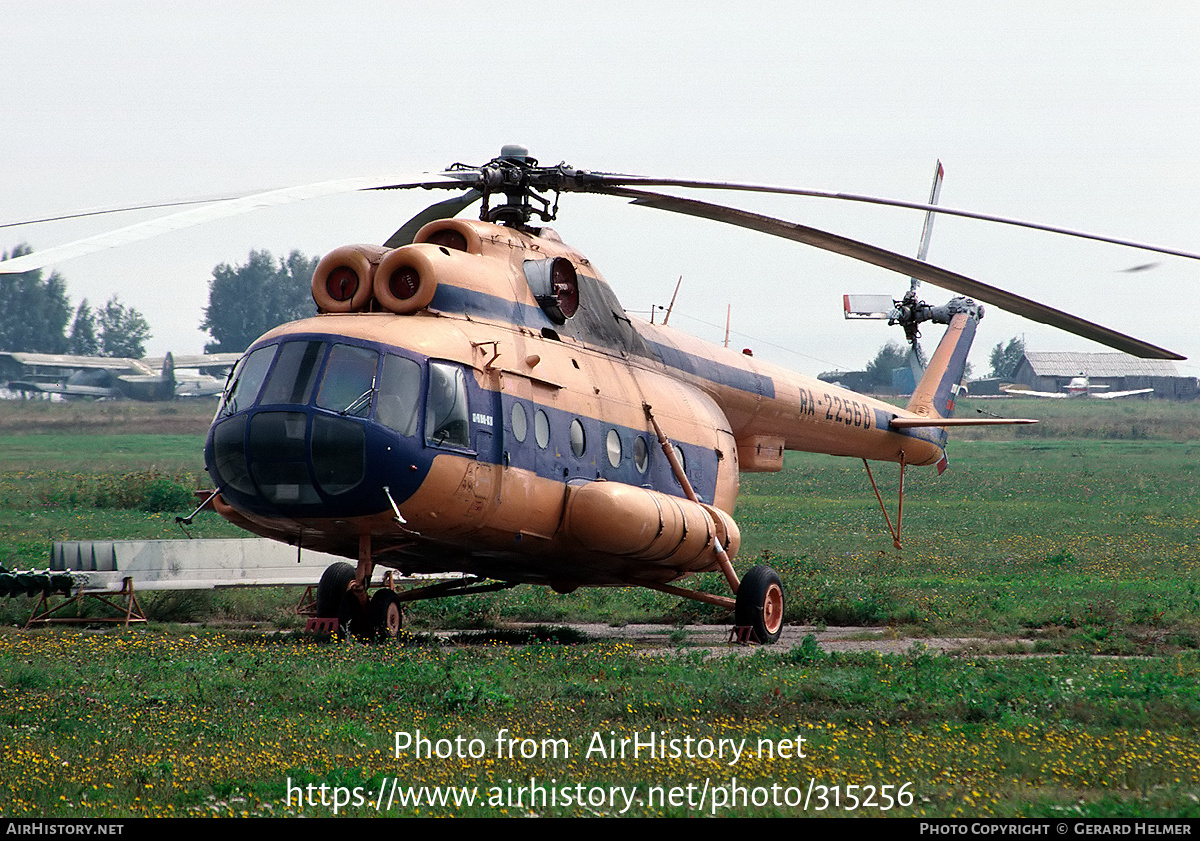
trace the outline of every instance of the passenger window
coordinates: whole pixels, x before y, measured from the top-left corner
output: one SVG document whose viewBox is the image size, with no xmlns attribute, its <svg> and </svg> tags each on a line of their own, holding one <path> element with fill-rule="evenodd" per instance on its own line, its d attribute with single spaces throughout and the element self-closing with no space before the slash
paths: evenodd
<svg viewBox="0 0 1200 841">
<path fill-rule="evenodd" d="M 514 436 L 518 442 L 522 442 L 526 439 L 527 433 L 527 418 L 525 410 L 522 404 L 518 403 L 514 403 L 512 408 L 511 417 L 511 425 Z"/>
<path fill-rule="evenodd" d="M 614 429 L 610 429 L 607 435 L 606 444 L 609 463 L 614 468 L 619 467 L 622 456 L 622 445 L 619 433 Z"/>
<path fill-rule="evenodd" d="M 572 451 L 576 457 L 582 457 L 586 449 L 586 440 L 585 431 L 580 420 L 577 418 L 572 421 L 570 429 L 570 440 Z"/>
<path fill-rule="evenodd" d="M 386 353 L 377 393 L 376 420 L 405 437 L 416 434 L 421 390 L 421 368 L 414 360 Z"/>
<path fill-rule="evenodd" d="M 465 377 L 462 370 L 454 366 L 441 363 L 431 363 L 429 367 L 430 375 L 425 423 L 426 427 L 426 440 L 429 445 L 469 448 L 469 417 Z"/>
<path fill-rule="evenodd" d="M 548 418 L 546 414 L 543 410 L 539 409 L 535 412 L 535 438 L 537 443 L 540 448 L 546 448 L 548 444 L 550 432 Z"/>
<path fill-rule="evenodd" d="M 639 435 L 635 438 L 633 451 L 635 467 L 639 473 L 644 474 L 648 466 L 649 453 L 648 446 L 644 437 Z"/>
</svg>

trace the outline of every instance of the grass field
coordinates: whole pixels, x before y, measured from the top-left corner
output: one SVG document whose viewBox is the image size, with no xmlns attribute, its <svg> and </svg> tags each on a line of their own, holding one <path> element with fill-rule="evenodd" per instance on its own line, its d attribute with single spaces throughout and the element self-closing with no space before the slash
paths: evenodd
<svg viewBox="0 0 1200 841">
<path fill-rule="evenodd" d="M 429 627 L 499 627 L 505 621 L 726 622 L 718 610 L 644 591 L 586 590 L 564 597 L 536 588 L 417 605 L 409 614 L 414 635 L 401 645 L 365 646 L 322 642 L 287 632 L 292 593 L 226 592 L 160 604 L 161 614 L 195 618 L 200 625 L 161 624 L 132 631 L 0 633 L 0 812 L 6 816 L 300 814 L 344 814 L 746 815 L 1200 816 L 1200 568 L 1200 510 L 1195 482 L 1200 406 L 1139 401 L 1121 406 L 976 400 L 986 412 L 1049 418 L 1037 429 L 953 444 L 950 472 L 908 471 L 901 551 L 893 547 L 860 462 L 790 453 L 783 473 L 744 476 L 737 518 L 743 532 L 742 569 L 765 557 L 784 574 L 789 621 L 817 625 L 877 625 L 913 640 L 906 655 L 828 654 L 811 639 L 797 649 L 705 656 L 675 630 L 676 655 L 651 654 L 624 643 L 581 640 L 550 630 L 449 644 L 424 634 Z M 198 449 L 212 408 L 96 405 L 96 415 L 77 407 L 0 407 L 0 556 L 8 568 L 42 566 L 52 539 L 183 536 L 173 522 L 169 491 L 205 485 Z M 932 656 L 919 643 L 923 636 L 954 634 L 985 640 L 972 655 Z M 633 738 L 664 740 L 683 755 L 612 756 L 608 747 Z M 897 469 L 879 465 L 875 471 L 894 518 Z M 420 729 L 433 756 L 395 751 L 398 732 L 413 738 Z M 198 536 L 235 536 L 237 531 L 212 517 L 197 520 Z M 450 797 L 448 804 L 398 804 L 401 796 Z M 19 599 L 1 606 L 10 624 L 28 609 Z M 742 746 L 738 758 L 686 755 Z M 699 583 L 719 593 L 724 583 L 709 575 Z"/>
</svg>

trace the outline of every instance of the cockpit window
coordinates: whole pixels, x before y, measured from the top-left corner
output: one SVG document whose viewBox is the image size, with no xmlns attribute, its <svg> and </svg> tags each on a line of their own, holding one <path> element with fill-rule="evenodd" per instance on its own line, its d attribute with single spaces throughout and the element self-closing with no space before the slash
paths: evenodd
<svg viewBox="0 0 1200 841">
<path fill-rule="evenodd" d="M 421 386 L 421 370 L 419 365 L 411 359 L 386 353 L 377 391 L 376 421 L 389 427 L 401 435 L 408 436 L 415 434 L 417 428 Z"/>
<path fill-rule="evenodd" d="M 370 413 L 375 386 L 375 373 L 379 355 L 375 350 L 337 343 L 333 348 L 322 380 L 316 403 L 320 407 L 345 415 L 367 417 Z"/>
<path fill-rule="evenodd" d="M 239 362 L 231 378 L 230 384 L 219 412 L 219 416 L 226 416 L 234 414 L 253 405 L 276 352 L 278 346 L 271 345 L 257 349 Z"/>
<path fill-rule="evenodd" d="M 316 378 L 316 372 L 325 344 L 319 341 L 290 341 L 280 346 L 279 358 L 259 401 L 261 405 L 283 404 L 304 405 L 310 401 Z"/>
<path fill-rule="evenodd" d="M 426 440 L 429 445 L 469 448 L 469 433 L 467 395 L 465 377 L 461 368 L 447 364 L 431 362 L 429 366 L 430 374 L 425 424 L 426 428 Z"/>
</svg>

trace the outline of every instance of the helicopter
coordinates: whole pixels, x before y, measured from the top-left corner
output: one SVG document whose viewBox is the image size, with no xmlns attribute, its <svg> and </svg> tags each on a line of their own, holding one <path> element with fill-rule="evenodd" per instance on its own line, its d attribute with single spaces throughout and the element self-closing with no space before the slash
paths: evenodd
<svg viewBox="0 0 1200 841">
<path fill-rule="evenodd" d="M 515 144 L 484 165 L 460 165 L 398 183 L 353 183 L 296 191 L 298 199 L 337 189 L 424 189 L 456 192 L 417 214 L 382 245 L 344 245 L 321 258 L 311 284 L 318 315 L 274 328 L 251 345 L 230 373 L 205 444 L 205 463 L 215 487 L 210 502 L 222 517 L 254 534 L 348 558 L 326 569 L 317 588 L 316 613 L 358 637 L 397 636 L 405 602 L 539 583 L 564 594 L 584 586 L 640 586 L 730 609 L 742 640 L 772 644 L 782 633 L 786 607 L 783 581 L 773 568 L 758 564 L 739 576 L 733 566 L 742 538 L 733 515 L 741 472 L 780 471 L 786 449 L 827 453 L 900 465 L 945 467 L 948 430 L 961 426 L 1033 422 L 1025 419 L 952 417 L 976 327 L 987 302 L 1139 356 L 1179 359 L 1178 354 L 927 263 L 806 226 L 648 188 L 701 188 L 806 195 L 900 206 L 1020 225 L 1198 258 L 1195 254 L 928 205 L 770 186 L 652 178 L 541 165 Z M 891 319 L 914 338 L 925 321 L 947 327 L 904 408 L 797 374 L 627 313 L 595 265 L 550 228 L 562 193 L 601 192 L 643 206 L 724 222 L 823 248 L 910 275 L 915 285 L 892 307 Z M 412 574 L 461 573 L 466 577 L 401 592 L 372 582 L 376 567 Z M 732 594 L 725 596 L 680 586 L 693 573 L 721 571 Z M 927 305 L 915 292 L 916 278 L 959 294 L 942 305 Z M 478 221 L 457 215 L 476 200 L 482 205 Z M 231 204 L 230 213 L 256 206 L 254 198 Z M 182 226 L 209 213 L 184 210 Z M 900 546 L 899 517 L 891 533 Z"/>
</svg>

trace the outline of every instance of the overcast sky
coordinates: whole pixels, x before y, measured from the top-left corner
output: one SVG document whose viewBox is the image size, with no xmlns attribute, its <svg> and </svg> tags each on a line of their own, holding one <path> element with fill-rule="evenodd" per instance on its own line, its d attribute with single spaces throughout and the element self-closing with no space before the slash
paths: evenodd
<svg viewBox="0 0 1200 841">
<path fill-rule="evenodd" d="M 542 162 L 644 174 L 775 183 L 924 201 L 937 157 L 947 168 L 942 204 L 1200 251 L 1200 7 L 1196 3 L 728 2 L 491 3 L 319 2 L 6 2 L 0 34 L 4 127 L 0 135 L 0 223 L 94 206 L 266 189 L 342 177 L 437 170 L 456 160 L 482 164 L 508 142 L 525 143 Z M 684 279 L 672 324 L 719 342 L 730 302 L 737 345 L 807 373 L 861 367 L 899 329 L 841 319 L 842 292 L 903 293 L 906 278 L 762 235 L 627 205 L 611 197 L 565 196 L 555 228 L 599 267 L 631 312 L 668 302 L 677 277 Z M 431 199 L 429 193 L 332 197 L 244 216 L 60 264 L 73 302 L 101 303 L 115 293 L 144 313 L 152 326 L 151 351 L 198 352 L 206 338 L 198 329 L 214 265 L 244 262 L 251 248 L 318 255 L 347 242 L 380 242 Z M 936 224 L 929 261 L 1198 358 L 1200 335 L 1194 324 L 1200 263 L 943 216 Z M 911 255 L 917 249 L 922 214 L 815 200 L 727 194 L 717 200 L 821 227 Z M 1100 346 L 989 308 L 972 359 L 981 374 L 991 346 L 1019 334 L 1036 350 L 1105 350 Z M 0 249 L 25 241 L 44 248 L 148 217 L 125 216 L 0 229 Z M 1200 362 L 1187 361 L 1180 372 L 1200 377 Z M 1151 261 L 1160 265 L 1134 274 L 1121 271 Z M 925 285 L 931 303 L 950 296 Z"/>
</svg>

